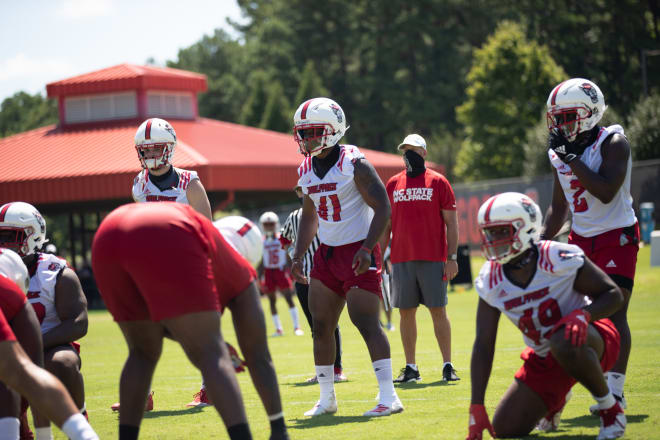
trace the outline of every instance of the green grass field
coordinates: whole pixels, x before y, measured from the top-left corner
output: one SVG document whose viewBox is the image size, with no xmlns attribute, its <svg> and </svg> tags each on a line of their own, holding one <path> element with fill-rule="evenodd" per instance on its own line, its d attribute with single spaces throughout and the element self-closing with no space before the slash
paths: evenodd
<svg viewBox="0 0 660 440">
<path fill-rule="evenodd" d="M 303 384 L 313 373 L 312 341 L 305 323 L 306 336 L 294 337 L 283 299 L 279 305 L 287 333 L 285 337 L 268 340 L 277 369 L 287 424 L 293 439 L 464 439 L 467 433 L 468 408 L 470 401 L 469 361 L 474 334 L 474 319 L 477 297 L 474 289 L 450 294 L 449 307 L 453 336 L 453 362 L 463 380 L 449 385 L 441 381 L 442 360 L 433 335 L 430 317 L 424 309 L 419 311 L 417 360 L 423 379 L 420 383 L 399 387 L 397 391 L 405 407 L 404 413 L 380 419 L 366 419 L 360 415 L 375 405 L 377 385 L 363 341 L 344 312 L 341 323 L 344 340 L 344 366 L 349 382 L 336 385 L 339 410 L 336 415 L 311 419 L 302 416 L 318 399 L 318 386 Z M 635 289 L 629 313 L 633 344 L 626 387 L 628 428 L 626 439 L 660 439 L 660 364 L 657 356 L 660 349 L 660 268 L 649 267 L 649 247 L 640 250 Z M 200 387 L 200 375 L 190 364 L 177 344 L 167 341 L 154 378 L 155 410 L 146 414 L 141 429 L 141 439 L 194 439 L 227 438 L 225 429 L 214 408 L 186 409 L 185 405 Z M 118 399 L 118 380 L 126 354 L 125 344 L 118 328 L 107 312 L 93 312 L 90 316 L 89 334 L 82 342 L 83 365 L 90 421 L 102 439 L 117 438 L 118 416 L 108 408 Z M 496 355 L 485 404 L 491 416 L 498 401 L 521 363 L 519 355 L 523 345 L 520 333 L 506 318 L 502 317 L 498 337 Z M 577 385 L 558 432 L 533 437 L 571 439 L 594 438 L 598 432 L 598 419 L 589 415 L 587 409 L 593 400 L 583 386 Z M 247 373 L 241 373 L 239 379 L 252 431 L 256 439 L 268 439 L 269 427 L 264 410 Z M 398 330 L 389 334 L 395 375 L 405 363 Z M 224 337 L 233 344 L 236 340 L 230 318 L 224 317 L 223 324 Z M 473 263 L 473 275 L 478 273 L 480 260 Z M 62 439 L 63 435 L 55 429 L 55 438 Z M 267 319 L 270 334 L 273 330 L 271 320 Z M 397 313 L 393 321 L 398 324 Z"/>
</svg>

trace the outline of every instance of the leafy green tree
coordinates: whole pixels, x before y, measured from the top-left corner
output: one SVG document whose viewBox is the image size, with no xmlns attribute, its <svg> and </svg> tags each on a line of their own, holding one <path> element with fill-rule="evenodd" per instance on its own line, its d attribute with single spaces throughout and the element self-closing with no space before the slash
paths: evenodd
<svg viewBox="0 0 660 440">
<path fill-rule="evenodd" d="M 57 122 L 58 118 L 57 102 L 43 97 L 40 93 L 33 95 L 21 91 L 16 93 L 12 96 L 3 100 L 0 106 L 0 138 Z"/>
<path fill-rule="evenodd" d="M 634 159 L 638 160 L 655 159 L 660 158 L 660 93 L 656 93 L 638 102 L 629 116 L 626 133 L 630 141 Z"/>
<path fill-rule="evenodd" d="M 329 91 L 323 86 L 322 79 L 318 74 L 314 66 L 314 61 L 308 60 L 300 76 L 300 80 L 297 92 L 294 100 L 293 105 L 296 106 L 309 99 L 316 97 L 327 96 Z"/>
<path fill-rule="evenodd" d="M 481 48 L 475 51 L 474 60 L 468 76 L 467 100 L 457 108 L 457 118 L 464 126 L 467 137 L 458 155 L 456 173 L 465 180 L 476 180 L 518 176 L 522 174 L 524 158 L 523 145 L 527 130 L 537 123 L 539 114 L 544 108 L 549 91 L 566 76 L 561 67 L 556 64 L 549 54 L 547 48 L 527 39 L 521 25 L 506 20 L 500 24 L 495 32 Z"/>
<path fill-rule="evenodd" d="M 292 130 L 293 122 L 289 104 L 284 94 L 283 87 L 279 82 L 275 81 L 269 87 L 265 107 L 261 121 L 259 125 L 260 128 L 283 132 L 289 132 Z"/>
<path fill-rule="evenodd" d="M 268 91 L 270 79 L 267 73 L 263 71 L 255 71 L 250 77 L 248 82 L 250 93 L 242 109 L 239 121 L 242 124 L 256 127 L 260 126 L 265 110 L 268 97 Z"/>
</svg>

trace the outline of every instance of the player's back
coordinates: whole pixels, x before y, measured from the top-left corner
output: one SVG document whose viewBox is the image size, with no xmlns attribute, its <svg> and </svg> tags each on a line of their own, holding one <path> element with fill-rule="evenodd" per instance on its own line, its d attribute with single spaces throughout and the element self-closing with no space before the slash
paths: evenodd
<svg viewBox="0 0 660 440">
<path fill-rule="evenodd" d="M 569 314 L 574 310 L 589 303 L 589 299 L 574 290 L 573 285 L 579 269 L 584 263 L 584 254 L 579 247 L 552 241 L 537 242 L 538 256 L 536 271 L 527 286 L 523 288 L 509 281 L 504 274 L 503 266 L 493 262 L 486 262 L 474 284 L 479 296 L 491 306 L 500 310 L 521 330 L 526 344 L 540 356 L 545 356 L 549 349 L 549 342 L 548 338 L 553 327 L 562 317 Z"/>
<path fill-rule="evenodd" d="M 354 165 L 356 161 L 365 158 L 356 146 L 348 145 L 340 145 L 339 159 L 322 178 L 315 174 L 312 164 L 313 158 L 309 157 L 304 160 L 298 170 L 300 178 L 298 182 L 304 193 L 310 197 L 314 203 L 316 208 L 319 222 L 318 233 L 320 241 L 326 245 L 339 246 L 357 242 L 366 238 L 374 212 L 365 202 L 354 181 Z"/>
</svg>

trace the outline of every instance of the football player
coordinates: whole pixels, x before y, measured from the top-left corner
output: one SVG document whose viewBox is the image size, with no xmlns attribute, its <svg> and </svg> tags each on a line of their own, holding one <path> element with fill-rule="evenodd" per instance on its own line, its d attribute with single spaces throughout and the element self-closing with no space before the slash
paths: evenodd
<svg viewBox="0 0 660 440">
<path fill-rule="evenodd" d="M 274 336 L 283 336 L 284 333 L 281 321 L 277 312 L 276 303 L 277 293 L 278 289 L 283 295 L 288 305 L 294 328 L 294 334 L 298 336 L 305 334 L 299 326 L 299 316 L 298 311 L 292 299 L 293 293 L 293 283 L 286 269 L 286 265 L 287 261 L 286 252 L 282 247 L 280 240 L 279 225 L 279 217 L 273 212 L 269 211 L 262 214 L 259 220 L 265 236 L 263 243 L 263 264 L 262 262 L 263 274 L 262 291 L 268 296 L 270 304 L 270 308 L 275 330 Z"/>
<path fill-rule="evenodd" d="M 584 252 L 577 246 L 550 241 L 540 241 L 541 215 L 539 207 L 527 196 L 517 193 L 503 193 L 490 198 L 479 208 L 478 221 L 482 237 L 482 246 L 487 259 L 475 283 L 479 299 L 476 318 L 476 336 L 472 352 L 471 369 L 472 394 L 471 398 L 468 440 L 481 439 L 483 430 L 487 429 L 493 437 L 503 438 L 526 436 L 539 423 L 542 430 L 556 429 L 563 408 L 573 385 L 578 381 L 589 391 L 597 402 L 601 423 L 598 439 L 618 438 L 624 434 L 626 420 L 623 410 L 608 388 L 603 373 L 614 365 L 619 351 L 619 333 L 608 318 L 623 305 L 623 297 L 619 289 L 609 277 L 585 256 Z M 498 405 L 491 425 L 484 406 L 484 397 L 492 366 L 499 318 L 502 312 L 521 330 L 527 348 L 520 354 L 524 363 L 515 375 L 515 379 Z"/>
<path fill-rule="evenodd" d="M 144 121 L 137 129 L 134 140 L 135 146 L 142 169 L 135 178 L 132 189 L 132 195 L 135 202 L 171 201 L 189 205 L 212 221 L 210 202 L 196 171 L 180 169 L 172 166 L 172 160 L 177 142 L 176 131 L 167 121 L 157 118 L 151 118 Z M 186 406 L 190 407 L 210 405 L 205 390 L 205 386 L 202 381 L 200 391 L 194 394 L 193 400 Z M 153 410 L 153 392 L 150 392 L 145 409 L 147 411 Z M 120 405 L 116 403 L 111 406 L 112 411 L 119 411 Z M 234 347 L 228 347 L 231 351 Z"/>
<path fill-rule="evenodd" d="M 404 410 L 393 386 L 389 341 L 379 324 L 380 303 L 382 294 L 380 282 L 381 264 L 381 252 L 378 242 L 390 217 L 390 204 L 383 184 L 374 168 L 356 146 L 339 144 L 347 129 L 345 113 L 336 102 L 327 98 L 314 98 L 301 103 L 294 115 L 294 137 L 302 154 L 306 156 L 298 170 L 299 178 L 298 184 L 303 190 L 303 208 L 292 263 L 292 273 L 296 281 L 310 284 L 309 303 L 314 325 L 313 332 L 315 367 L 320 389 L 320 400 L 304 415 L 315 416 L 338 411 L 334 388 L 335 332 L 341 311 L 346 303 L 351 320 L 362 335 L 368 348 L 379 387 L 379 404 L 364 416 L 386 416 Z M 309 281 L 303 274 L 303 259 L 318 229 L 321 244 L 315 255 Z"/>
<path fill-rule="evenodd" d="M 28 305 L 26 295 L 30 283 L 28 271 L 19 256 L 11 250 L 0 248 L 0 382 L 0 438 L 15 440 L 19 439 L 19 418 L 20 395 L 27 396 L 35 411 L 45 415 L 45 420 L 53 420 L 69 438 L 76 440 L 91 440 L 99 438 L 93 430 L 83 415 L 79 413 L 73 401 L 60 381 L 38 365 L 43 365 L 43 356 L 40 325 L 32 306 Z M 37 429 L 37 439 L 52 438 L 49 426 Z"/>
<path fill-rule="evenodd" d="M 27 297 L 35 311 L 41 327 L 43 344 L 45 369 L 57 377 L 65 386 L 81 412 L 86 413 L 84 382 L 81 372 L 80 346 L 77 341 L 86 335 L 88 324 L 86 299 L 77 276 L 64 259 L 52 254 L 43 253 L 40 251 L 46 240 L 46 223 L 37 209 L 28 203 L 20 202 L 11 202 L 0 207 L 0 246 L 8 248 L 18 253 L 27 267 L 31 276 Z M 47 426 L 47 421 L 37 421 L 36 428 Z"/>
<path fill-rule="evenodd" d="M 558 233 L 566 218 L 569 208 L 572 215 L 572 222 L 569 243 L 579 246 L 588 257 L 618 285 L 624 296 L 624 306 L 610 317 L 621 336 L 621 349 L 617 362 L 606 376 L 610 390 L 625 410 L 626 404 L 623 391 L 631 343 L 631 336 L 627 318 L 627 310 L 633 288 L 640 234 L 638 222 L 632 206 L 633 200 L 630 191 L 632 161 L 631 149 L 622 127 L 618 125 L 604 127 L 597 125 L 607 108 L 603 94 L 594 82 L 580 78 L 574 78 L 559 84 L 551 91 L 547 101 L 547 120 L 550 133 L 548 155 L 553 168 L 554 181 L 552 202 L 547 212 L 542 233 L 542 238 L 551 239 Z M 592 405 L 591 412 L 596 413 L 597 407 Z"/>
</svg>

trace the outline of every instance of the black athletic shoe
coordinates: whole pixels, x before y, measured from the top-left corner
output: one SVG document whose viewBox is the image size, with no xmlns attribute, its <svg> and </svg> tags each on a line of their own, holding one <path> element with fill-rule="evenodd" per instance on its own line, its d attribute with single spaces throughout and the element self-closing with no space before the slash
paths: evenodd
<svg viewBox="0 0 660 440">
<path fill-rule="evenodd" d="M 451 363 L 447 363 L 443 368 L 443 380 L 446 381 L 457 381 L 461 379 L 457 376 L 456 371 Z"/>
<path fill-rule="evenodd" d="M 397 378 L 392 381 L 395 383 L 404 383 L 422 380 L 418 370 L 414 370 L 414 369 L 407 365 L 406 367 L 401 369 L 400 374 Z"/>
</svg>

